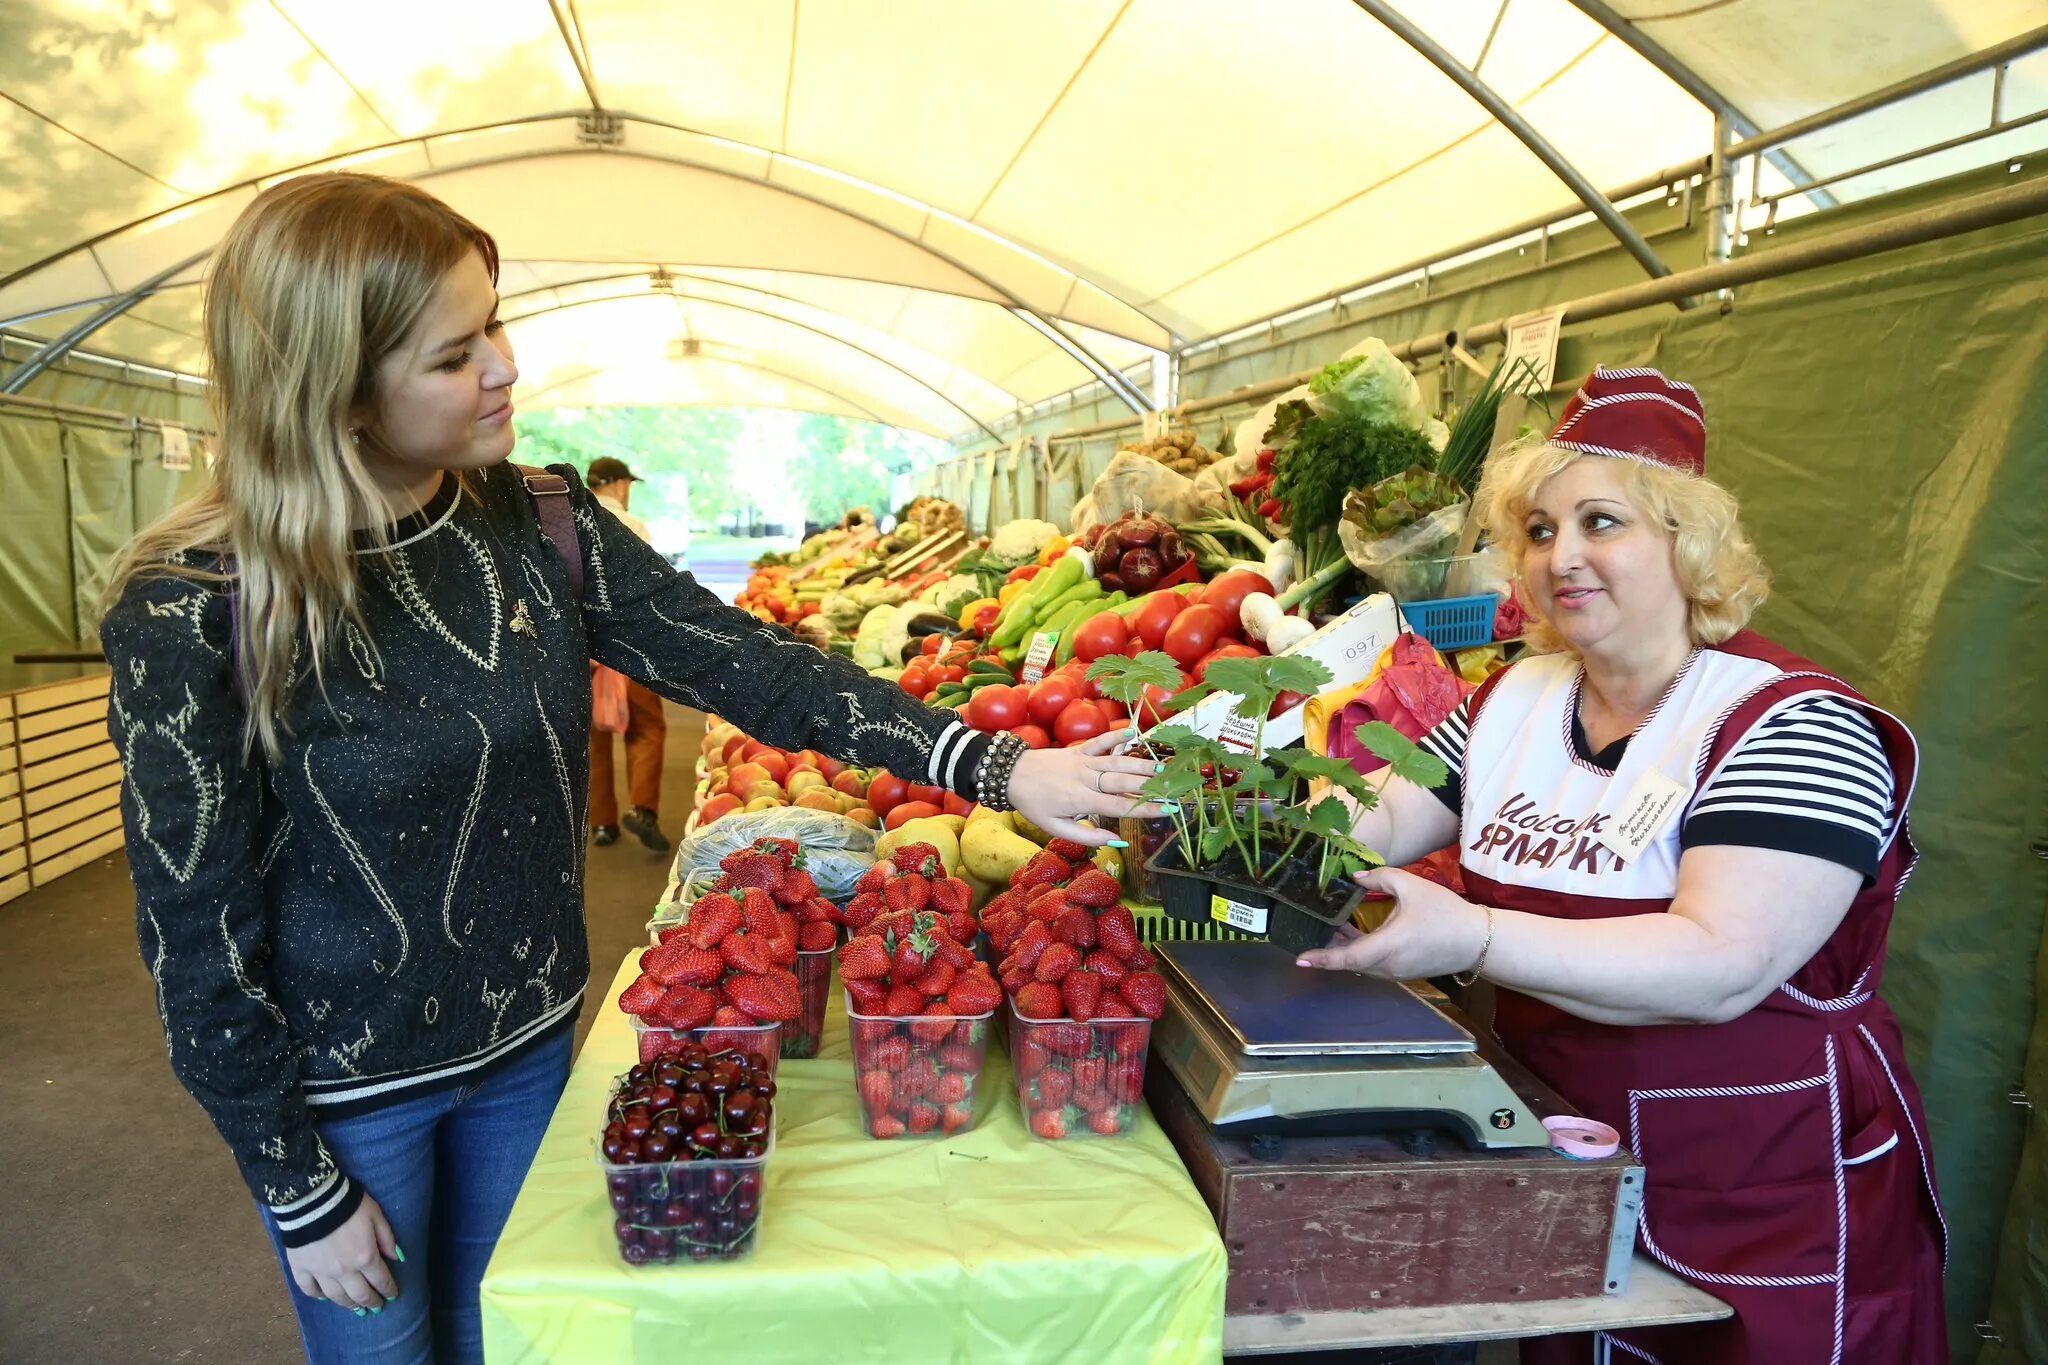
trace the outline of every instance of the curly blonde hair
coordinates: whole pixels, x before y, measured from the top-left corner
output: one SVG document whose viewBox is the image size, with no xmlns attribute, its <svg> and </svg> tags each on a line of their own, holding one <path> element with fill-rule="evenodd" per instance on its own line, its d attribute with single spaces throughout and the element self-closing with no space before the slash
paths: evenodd
<svg viewBox="0 0 2048 1365">
<path fill-rule="evenodd" d="M 1743 629 L 1770 594 L 1768 574 L 1755 547 L 1742 528 L 1736 498 L 1713 481 L 1649 461 L 1585 455 L 1535 438 L 1498 450 L 1488 463 L 1473 505 L 1493 544 L 1506 550 L 1515 569 L 1519 590 L 1522 565 L 1529 547 L 1525 521 L 1539 487 L 1580 459 L 1609 459 L 1629 502 L 1666 530 L 1672 541 L 1674 570 L 1689 607 L 1688 630 L 1695 644 L 1716 645 Z M 1531 607 L 1528 633 L 1535 647 L 1555 651 L 1567 647 L 1524 596 L 1524 607 Z"/>
</svg>

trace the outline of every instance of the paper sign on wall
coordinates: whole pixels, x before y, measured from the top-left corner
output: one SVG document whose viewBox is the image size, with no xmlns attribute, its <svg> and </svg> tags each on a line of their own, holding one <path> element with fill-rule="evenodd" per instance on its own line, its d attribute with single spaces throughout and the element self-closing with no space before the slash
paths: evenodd
<svg viewBox="0 0 2048 1365">
<path fill-rule="evenodd" d="M 165 422 L 160 428 L 162 447 L 160 459 L 162 467 L 168 470 L 181 471 L 190 470 L 192 463 L 188 434 L 183 427 Z"/>
<path fill-rule="evenodd" d="M 1552 384 L 1558 343 L 1565 306 L 1520 315 L 1507 321 L 1503 374 L 1513 374 L 1518 360 L 1527 360 L 1535 370 L 1536 384 L 1546 391 Z"/>
</svg>

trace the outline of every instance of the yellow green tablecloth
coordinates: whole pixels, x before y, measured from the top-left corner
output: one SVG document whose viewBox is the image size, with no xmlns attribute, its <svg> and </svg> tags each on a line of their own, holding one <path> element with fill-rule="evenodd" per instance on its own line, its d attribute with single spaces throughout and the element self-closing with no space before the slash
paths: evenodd
<svg viewBox="0 0 2048 1365">
<path fill-rule="evenodd" d="M 843 1011 L 835 993 L 819 1058 L 780 1063 L 776 1152 L 768 1168 L 757 1249 L 743 1262 L 629 1267 L 618 1258 L 603 1179 L 592 1154 L 611 1081 L 635 1061 L 632 1033 L 622 1014 L 608 1008 L 591 1031 L 482 1283 L 483 1332 L 488 1365 L 746 1360 L 751 1365 L 793 1362 L 1176 1362 L 1220 1359 L 1226 1258 L 1212 1218 L 1149 1112 L 1126 1138 L 1040 1142 L 1026 1133 L 1001 1045 L 993 1042 L 977 1098 L 977 1125 L 949 1139 L 875 1141 L 862 1134 Z M 630 957 L 607 993 L 614 998 L 634 972 Z"/>
</svg>

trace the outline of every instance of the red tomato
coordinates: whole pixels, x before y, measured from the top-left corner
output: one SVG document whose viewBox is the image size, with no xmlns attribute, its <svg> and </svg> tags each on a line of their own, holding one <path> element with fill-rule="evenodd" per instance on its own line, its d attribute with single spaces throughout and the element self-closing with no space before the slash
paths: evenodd
<svg viewBox="0 0 2048 1365">
<path fill-rule="evenodd" d="M 945 637 L 937 634 L 925 636 L 920 645 L 920 654 L 927 657 L 936 655 L 947 642 Z"/>
<path fill-rule="evenodd" d="M 1272 594 L 1271 584 L 1262 573 L 1250 570 L 1232 570 L 1211 581 L 1199 594 L 1202 602 L 1215 607 L 1224 614 L 1230 624 L 1232 634 L 1238 633 L 1242 603 L 1245 597 L 1254 593 Z"/>
<path fill-rule="evenodd" d="M 1149 728 L 1170 718 L 1169 699 L 1192 684 L 1193 680 L 1184 672 L 1176 688 L 1169 689 L 1153 685 L 1146 685 L 1137 714 L 1137 722 L 1141 728 Z"/>
<path fill-rule="evenodd" d="M 1248 645 L 1232 642 L 1228 642 L 1218 646 L 1198 661 L 1192 670 L 1193 677 L 1197 680 L 1205 680 L 1207 667 L 1215 660 L 1227 658 L 1250 658 L 1263 657 L 1260 650 Z"/>
<path fill-rule="evenodd" d="M 1052 738 L 1046 729 L 1036 724 L 1027 724 L 1015 728 L 1009 732 L 1023 741 L 1031 749 L 1042 749 L 1052 747 Z"/>
<path fill-rule="evenodd" d="M 944 794 L 941 806 L 943 814 L 965 816 L 973 811 L 973 804 L 962 797 L 949 791 Z"/>
<path fill-rule="evenodd" d="M 898 684 L 901 689 L 911 696 L 921 698 L 932 690 L 927 662 L 920 657 L 905 668 L 899 678 Z"/>
<path fill-rule="evenodd" d="M 1076 682 L 1077 696 L 1082 699 L 1093 700 L 1100 699 L 1101 694 L 1097 683 L 1086 676 L 1086 669 L 1075 671 L 1074 677 Z"/>
<path fill-rule="evenodd" d="M 1176 593 L 1163 590 L 1150 594 L 1128 620 L 1132 629 L 1148 650 L 1160 649 L 1167 630 L 1186 606 L 1186 600 Z"/>
<path fill-rule="evenodd" d="M 1057 671 L 1048 675 L 1032 688 L 1027 704 L 1030 721 L 1042 726 L 1053 725 L 1066 706 L 1080 696 L 1080 688 L 1072 674 Z"/>
<path fill-rule="evenodd" d="M 1123 703 L 1111 698 L 1104 697 L 1098 700 L 1097 704 L 1113 725 L 1121 724 L 1128 719 L 1130 709 Z"/>
<path fill-rule="evenodd" d="M 940 806 L 932 803 L 920 801 L 906 801 L 896 806 L 884 820 L 885 829 L 894 830 L 911 819 L 935 817 L 943 813 Z"/>
<path fill-rule="evenodd" d="M 946 790 L 938 786 L 912 783 L 907 786 L 908 803 L 922 803 L 937 807 L 941 806 Z"/>
<path fill-rule="evenodd" d="M 1107 655 L 1122 653 L 1129 641 L 1129 629 L 1122 617 L 1112 610 L 1106 610 L 1086 619 L 1078 628 L 1075 634 L 1074 658 L 1087 663 Z"/>
<path fill-rule="evenodd" d="M 1273 705 L 1269 712 L 1269 719 L 1275 718 L 1301 704 L 1308 698 L 1308 694 L 1291 691 L 1283 691 L 1277 696 Z"/>
<path fill-rule="evenodd" d="M 1060 745 L 1068 746 L 1088 740 L 1109 730 L 1113 724 L 1104 709 L 1106 703 L 1077 699 L 1061 712 L 1054 725 L 1053 736 Z"/>
<path fill-rule="evenodd" d="M 965 667 L 959 664 L 942 664 L 931 670 L 929 675 L 935 687 L 950 682 L 962 681 L 967 673 Z"/>
<path fill-rule="evenodd" d="M 1027 721 L 1027 698 L 1025 689 L 999 684 L 994 684 L 976 690 L 968 702 L 964 712 L 965 721 L 975 729 L 990 732 L 1011 729 Z"/>
<path fill-rule="evenodd" d="M 1197 604 L 1185 608 L 1174 618 L 1164 634 L 1161 647 L 1184 669 L 1192 668 L 1217 645 L 1225 630 L 1226 622 L 1219 608 L 1205 604 Z"/>
<path fill-rule="evenodd" d="M 895 808 L 908 799 L 907 783 L 884 771 L 877 773 L 868 788 L 866 795 L 867 803 L 877 816 L 885 818 Z"/>
<path fill-rule="evenodd" d="M 1145 651 L 1147 647 L 1145 642 L 1141 637 L 1134 635 L 1123 652 L 1126 658 L 1135 658 Z"/>
</svg>

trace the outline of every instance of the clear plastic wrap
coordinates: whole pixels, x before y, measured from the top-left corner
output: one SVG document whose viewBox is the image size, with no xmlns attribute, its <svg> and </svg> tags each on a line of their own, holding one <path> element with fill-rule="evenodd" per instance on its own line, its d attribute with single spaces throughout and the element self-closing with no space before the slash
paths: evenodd
<svg viewBox="0 0 2048 1365">
<path fill-rule="evenodd" d="M 824 897 L 838 900 L 853 895 L 856 881 L 872 866 L 878 832 L 842 815 L 787 805 L 758 811 L 736 811 L 690 834 L 679 843 L 673 874 L 676 883 L 685 882 L 692 870 L 717 868 L 722 858 L 763 838 L 789 838 L 804 850 L 805 866 Z"/>
</svg>

